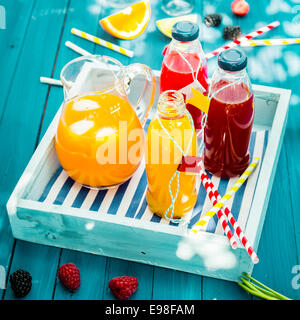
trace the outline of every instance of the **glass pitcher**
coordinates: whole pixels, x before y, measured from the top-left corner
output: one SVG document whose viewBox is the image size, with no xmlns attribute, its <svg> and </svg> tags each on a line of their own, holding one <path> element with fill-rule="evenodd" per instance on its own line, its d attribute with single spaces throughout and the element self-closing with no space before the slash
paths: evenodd
<svg viewBox="0 0 300 320">
<path fill-rule="evenodd" d="M 55 146 L 58 158 L 63 168 L 73 180 L 91 188 L 102 189 L 113 187 L 122 184 L 132 176 L 140 164 L 144 153 L 144 132 L 142 126 L 145 121 L 154 101 L 156 83 L 152 70 L 143 64 L 135 63 L 125 67 L 119 61 L 107 56 L 92 55 L 78 58 L 71 61 L 62 69 L 61 76 L 65 98 L 55 138 Z"/>
</svg>

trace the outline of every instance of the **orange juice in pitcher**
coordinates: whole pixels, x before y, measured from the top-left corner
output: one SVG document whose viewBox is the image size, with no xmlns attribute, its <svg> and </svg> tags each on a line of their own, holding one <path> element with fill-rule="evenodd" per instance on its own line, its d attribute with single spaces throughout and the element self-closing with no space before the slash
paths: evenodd
<svg viewBox="0 0 300 320">
<path fill-rule="evenodd" d="M 55 145 L 58 158 L 62 166 L 72 179 L 86 186 L 94 188 L 107 188 L 119 185 L 129 179 L 140 165 L 144 151 L 144 134 L 140 120 L 145 118 L 153 102 L 155 86 L 150 68 L 140 64 L 134 64 L 124 67 L 117 60 L 103 56 L 90 56 L 76 59 L 67 64 L 62 71 L 61 78 L 64 86 L 65 100 L 55 139 Z M 138 100 L 137 107 L 132 106 L 126 94 L 129 88 L 128 82 L 140 72 L 145 76 L 145 89 L 142 96 Z M 144 99 L 146 91 L 149 99 Z"/>
<path fill-rule="evenodd" d="M 151 211 L 160 216 L 169 219 L 176 218 L 181 218 L 194 207 L 197 199 L 196 184 L 196 175 L 184 172 L 178 172 L 177 169 L 182 159 L 183 153 L 187 155 L 196 156 L 198 151 L 197 140 L 192 118 L 185 106 L 183 95 L 176 91 L 170 90 L 162 93 L 159 100 L 156 115 L 150 124 L 147 133 L 146 167 L 148 186 L 146 194 L 147 203 Z M 175 200 L 172 204 L 172 196 Z"/>
<path fill-rule="evenodd" d="M 55 141 L 57 154 L 61 164 L 73 179 L 82 184 L 97 187 L 101 186 L 105 187 L 118 184 L 122 181 L 126 181 L 135 171 L 140 162 L 143 155 L 143 150 L 142 146 L 144 141 L 143 131 L 139 120 L 135 112 L 127 100 L 121 98 L 115 95 L 109 94 L 98 95 L 96 94 L 91 94 L 78 97 L 72 100 L 65 105 L 61 120 L 59 123 Z M 129 133 L 136 129 L 140 129 L 140 135 L 136 142 L 128 140 Z M 130 158 L 128 151 L 136 144 L 140 146 L 137 150 L 135 159 Z M 124 135 L 120 136 L 121 131 L 124 130 Z M 110 112 L 113 110 L 119 110 L 115 112 Z"/>
</svg>

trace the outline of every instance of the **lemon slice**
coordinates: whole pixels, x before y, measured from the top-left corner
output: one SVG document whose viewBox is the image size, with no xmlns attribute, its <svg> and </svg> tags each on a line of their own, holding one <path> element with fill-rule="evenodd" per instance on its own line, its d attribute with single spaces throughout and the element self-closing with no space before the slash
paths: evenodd
<svg viewBox="0 0 300 320">
<path fill-rule="evenodd" d="M 177 17 L 161 19 L 156 21 L 156 24 L 159 30 L 165 35 L 170 38 L 171 38 L 171 30 L 174 24 L 179 21 L 186 21 L 197 22 L 197 14 L 189 14 L 191 15 L 186 15 Z"/>
</svg>

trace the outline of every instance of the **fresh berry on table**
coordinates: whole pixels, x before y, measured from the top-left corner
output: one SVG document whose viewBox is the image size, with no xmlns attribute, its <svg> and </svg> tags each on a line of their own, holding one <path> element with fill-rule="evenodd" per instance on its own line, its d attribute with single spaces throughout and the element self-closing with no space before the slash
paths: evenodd
<svg viewBox="0 0 300 320">
<path fill-rule="evenodd" d="M 240 16 L 246 15 L 249 11 L 250 8 L 248 3 L 244 0 L 236 0 L 231 3 L 232 12 L 237 15 L 242 15 Z"/>
<path fill-rule="evenodd" d="M 136 277 L 126 276 L 119 276 L 121 277 L 116 277 L 110 280 L 109 285 L 109 287 L 116 298 L 121 299 L 127 299 L 137 290 L 138 286 L 138 281 Z"/>
<path fill-rule="evenodd" d="M 220 25 L 222 20 L 222 16 L 220 14 L 214 13 L 216 14 L 211 14 L 207 15 L 204 19 L 205 24 L 209 27 L 212 26 L 212 27 L 216 27 Z"/>
<path fill-rule="evenodd" d="M 78 289 L 80 285 L 80 272 L 78 268 L 72 263 L 68 263 L 61 266 L 58 271 L 58 277 L 65 287 L 69 289 L 70 290 L 74 291 Z"/>
<path fill-rule="evenodd" d="M 226 26 L 223 31 L 223 36 L 224 40 L 235 40 L 241 37 L 242 36 L 242 32 L 240 26 Z"/>
<path fill-rule="evenodd" d="M 30 292 L 32 285 L 32 277 L 29 272 L 21 269 L 20 269 L 11 274 L 9 279 L 11 286 L 12 289 L 16 297 L 20 298 L 24 297 Z"/>
</svg>

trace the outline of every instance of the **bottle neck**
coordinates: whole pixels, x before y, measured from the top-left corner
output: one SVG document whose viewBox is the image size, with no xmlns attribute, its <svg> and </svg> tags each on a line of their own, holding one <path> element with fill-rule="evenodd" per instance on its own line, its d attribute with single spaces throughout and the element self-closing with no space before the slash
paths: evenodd
<svg viewBox="0 0 300 320">
<path fill-rule="evenodd" d="M 219 75 L 222 79 L 231 80 L 233 81 L 239 79 L 239 78 L 243 78 L 247 77 L 247 75 L 246 68 L 243 69 L 238 71 L 228 71 L 223 69 L 219 67 L 218 66 L 218 71 Z"/>
<path fill-rule="evenodd" d="M 196 39 L 192 41 L 179 41 L 175 39 L 172 39 L 171 46 L 174 49 L 178 50 L 182 52 L 187 53 L 199 52 L 199 49 L 202 50 L 201 44 L 200 43 L 198 39 Z"/>
<path fill-rule="evenodd" d="M 170 120 L 179 118 L 183 116 L 185 112 L 186 109 L 183 95 L 179 92 L 174 90 L 169 90 L 162 93 L 161 94 L 159 98 L 157 109 L 158 113 L 158 116 L 161 118 Z"/>
<path fill-rule="evenodd" d="M 228 103 L 236 103 L 244 101 L 249 98 L 252 94 L 252 90 L 250 80 L 247 73 L 246 68 L 239 71 L 231 72 L 233 71 L 228 71 L 218 68 L 214 74 L 212 78 L 210 96 L 215 98 L 221 101 L 224 101 Z"/>
</svg>

